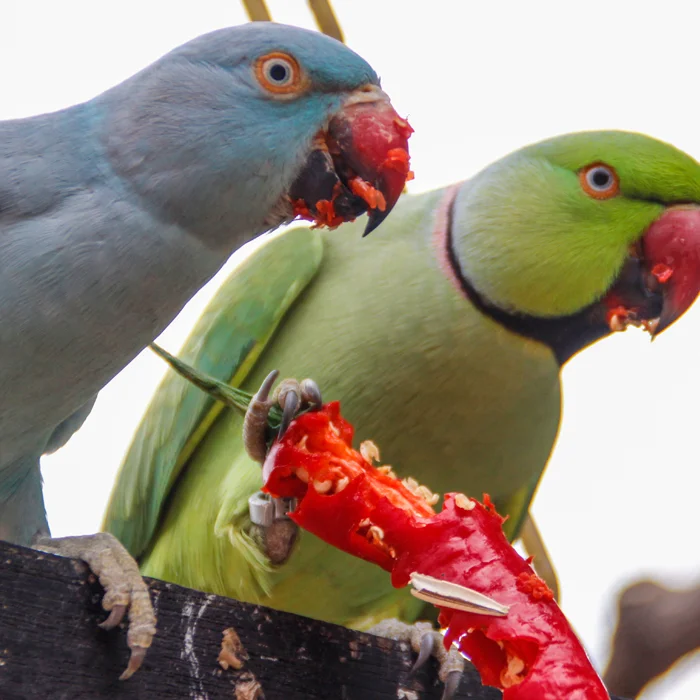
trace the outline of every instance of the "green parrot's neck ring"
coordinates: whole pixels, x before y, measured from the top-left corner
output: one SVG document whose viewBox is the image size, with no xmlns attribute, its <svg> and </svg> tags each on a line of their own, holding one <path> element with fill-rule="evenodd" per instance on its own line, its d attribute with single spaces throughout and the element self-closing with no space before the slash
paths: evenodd
<svg viewBox="0 0 700 700">
<path fill-rule="evenodd" d="M 606 320 L 606 310 L 600 302 L 596 302 L 576 313 L 568 316 L 540 317 L 503 309 L 493 304 L 478 292 L 464 274 L 454 244 L 455 203 L 460 186 L 456 184 L 447 190 L 438 208 L 433 235 L 433 241 L 441 267 L 455 286 L 479 311 L 510 331 L 549 346 L 561 366 L 576 353 L 611 332 Z"/>
</svg>

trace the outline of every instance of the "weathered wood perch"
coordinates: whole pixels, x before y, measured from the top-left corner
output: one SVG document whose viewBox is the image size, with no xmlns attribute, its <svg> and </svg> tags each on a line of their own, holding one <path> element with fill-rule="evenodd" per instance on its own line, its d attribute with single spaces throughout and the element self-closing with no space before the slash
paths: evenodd
<svg viewBox="0 0 700 700">
<path fill-rule="evenodd" d="M 408 674 L 413 658 L 408 646 L 321 622 L 191 590 L 156 580 L 148 581 L 158 617 L 158 634 L 141 670 L 127 682 L 116 680 L 129 659 L 124 630 L 101 631 L 96 624 L 106 617 L 100 606 L 102 591 L 82 563 L 0 542 L 0 699 L 5 700 L 250 700 L 263 697 L 267 700 L 371 700 L 375 699 L 437 700 L 441 694 L 433 664 L 410 680 Z M 229 627 L 236 631 L 248 655 L 241 670 L 223 669 L 218 662 L 223 633 Z M 500 692 L 481 686 L 475 672 L 464 676 L 457 698 L 499 700 Z"/>
</svg>

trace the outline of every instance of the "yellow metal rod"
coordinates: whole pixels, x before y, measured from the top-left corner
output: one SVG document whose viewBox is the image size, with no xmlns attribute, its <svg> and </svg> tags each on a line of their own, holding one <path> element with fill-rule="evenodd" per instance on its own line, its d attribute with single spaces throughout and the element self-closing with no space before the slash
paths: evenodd
<svg viewBox="0 0 700 700">
<path fill-rule="evenodd" d="M 242 0 L 244 6 L 250 20 L 251 21 L 272 21 L 271 15 L 266 5 L 265 0 Z"/>
<path fill-rule="evenodd" d="M 560 591 L 557 576 L 552 562 L 540 533 L 531 514 L 529 512 L 525 519 L 521 530 L 520 537 L 524 547 L 529 555 L 534 556 L 534 567 L 537 572 L 553 592 L 556 601 L 560 602 Z"/>
<path fill-rule="evenodd" d="M 320 29 L 323 33 L 344 43 L 344 37 L 338 21 L 334 13 L 329 0 L 307 0 L 313 14 Z"/>
</svg>

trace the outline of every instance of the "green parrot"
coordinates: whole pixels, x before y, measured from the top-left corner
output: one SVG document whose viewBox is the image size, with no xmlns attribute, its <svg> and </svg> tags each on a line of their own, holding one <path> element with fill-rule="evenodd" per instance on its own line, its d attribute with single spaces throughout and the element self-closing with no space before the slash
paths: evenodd
<svg viewBox="0 0 700 700">
<path fill-rule="evenodd" d="M 381 449 L 382 462 L 438 492 L 489 493 L 501 512 L 510 516 L 505 526 L 510 537 L 517 537 L 557 436 L 561 404 L 560 369 L 569 358 L 593 342 L 632 323 L 657 334 L 685 311 L 697 294 L 698 270 L 668 278 L 659 272 L 666 259 L 669 220 L 697 248 L 700 194 L 700 164 L 672 146 L 639 134 L 609 131 L 564 135 L 518 150 L 458 186 L 401 198 L 390 219 L 360 248 L 361 223 L 344 225 L 343 235 L 298 227 L 271 238 L 243 261 L 215 295 L 179 354 L 184 363 L 253 394 L 272 368 L 287 376 L 314 378 L 328 399 L 341 399 L 343 415 L 355 425 L 357 440 L 372 439 Z M 241 415 L 219 404 L 175 373 L 169 373 L 156 393 L 136 433 L 115 484 L 104 524 L 137 558 L 145 575 L 363 630 L 390 616 L 414 622 L 423 604 L 404 589 L 395 590 L 384 570 L 338 551 L 308 533 L 301 533 L 286 562 L 274 565 L 252 533 L 248 500 L 262 485 L 261 468 L 244 450 Z"/>
</svg>

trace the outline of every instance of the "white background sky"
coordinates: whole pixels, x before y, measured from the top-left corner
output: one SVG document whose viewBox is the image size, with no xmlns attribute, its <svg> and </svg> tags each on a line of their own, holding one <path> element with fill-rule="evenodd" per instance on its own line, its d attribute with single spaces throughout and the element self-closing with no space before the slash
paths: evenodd
<svg viewBox="0 0 700 700">
<path fill-rule="evenodd" d="M 518 2 L 333 0 L 349 45 L 374 64 L 399 113 L 408 115 L 416 131 L 410 145 L 416 178 L 409 190 L 419 192 L 467 178 L 492 161 L 525 144 L 560 133 L 586 129 L 612 128 L 641 131 L 668 141 L 700 158 L 698 9 L 694 2 Z M 615 591 L 628 580 L 651 573 L 672 584 L 700 580 L 700 552 L 696 544 L 697 474 L 700 307 L 695 308 L 653 344 L 635 329 L 606 340 L 576 357 L 564 371 L 564 420 L 559 442 L 533 508 L 561 577 L 564 607 L 599 668 L 606 662 Z M 0 119 L 28 116 L 85 100 L 131 75 L 173 47 L 207 31 L 247 20 L 238 0 L 201 0 L 177 3 L 163 0 L 77 1 L 3 0 L 0 27 Z M 165 368 L 146 351 L 107 386 L 83 429 L 62 451 L 44 461 L 45 490 L 50 523 L 55 535 L 87 533 L 97 530 L 114 475 L 134 429 Z M 700 695 L 700 665 L 693 657 L 644 695 L 645 700 L 696 700 Z M 175 351 L 216 286 L 216 279 L 196 297 L 160 340 Z M 313 28 L 313 21 L 304 0 L 268 0 L 275 20 Z"/>
</svg>

